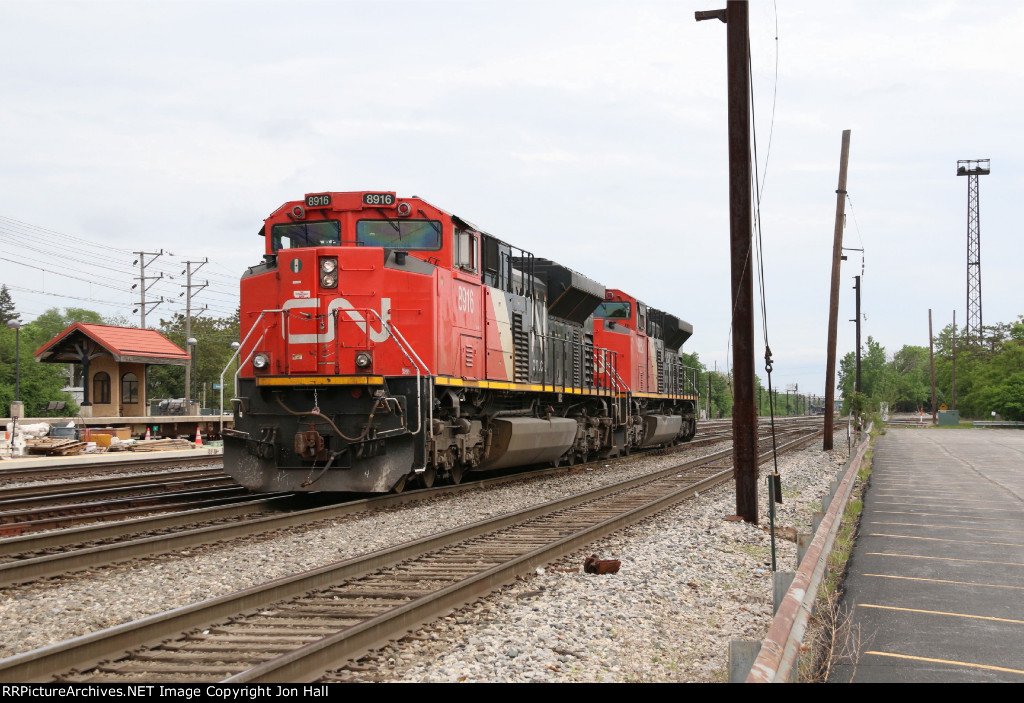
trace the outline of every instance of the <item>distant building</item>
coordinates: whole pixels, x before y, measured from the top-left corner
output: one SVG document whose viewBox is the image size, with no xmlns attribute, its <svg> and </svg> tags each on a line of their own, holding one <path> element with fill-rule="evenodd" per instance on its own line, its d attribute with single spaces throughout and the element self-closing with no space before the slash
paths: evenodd
<svg viewBox="0 0 1024 703">
<path fill-rule="evenodd" d="M 188 365 L 191 356 L 156 330 L 119 327 L 78 322 L 70 326 L 34 352 L 36 361 L 47 363 L 72 363 L 81 365 L 82 392 L 79 403 L 82 417 L 138 417 L 147 415 L 146 376 L 148 367 L 154 365 Z"/>
</svg>

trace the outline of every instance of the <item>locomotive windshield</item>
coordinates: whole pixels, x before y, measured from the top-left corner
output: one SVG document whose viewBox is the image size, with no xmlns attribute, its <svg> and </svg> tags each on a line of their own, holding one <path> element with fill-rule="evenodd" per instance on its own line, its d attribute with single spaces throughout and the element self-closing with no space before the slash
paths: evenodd
<svg viewBox="0 0 1024 703">
<path fill-rule="evenodd" d="M 359 220 L 356 226 L 356 245 L 408 250 L 436 250 L 441 248 L 441 222 L 428 220 Z"/>
<path fill-rule="evenodd" d="M 598 318 L 619 319 L 630 319 L 631 315 L 631 303 L 622 301 L 617 301 L 613 302 L 602 302 L 594 312 L 594 317 Z"/>
<path fill-rule="evenodd" d="M 272 239 L 273 251 L 284 249 L 325 246 L 340 246 L 340 222 L 336 220 L 314 222 L 304 222 L 272 225 Z"/>
</svg>

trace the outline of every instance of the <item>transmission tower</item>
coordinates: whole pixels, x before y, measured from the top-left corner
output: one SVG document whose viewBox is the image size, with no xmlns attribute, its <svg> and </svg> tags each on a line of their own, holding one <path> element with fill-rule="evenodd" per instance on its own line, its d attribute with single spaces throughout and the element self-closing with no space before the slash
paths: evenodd
<svg viewBox="0 0 1024 703">
<path fill-rule="evenodd" d="M 965 328 L 965 337 L 980 341 L 983 335 L 982 314 L 980 255 L 980 213 L 978 176 L 990 174 L 990 159 L 957 160 L 957 176 L 968 176 L 967 257 L 967 318 Z"/>
</svg>

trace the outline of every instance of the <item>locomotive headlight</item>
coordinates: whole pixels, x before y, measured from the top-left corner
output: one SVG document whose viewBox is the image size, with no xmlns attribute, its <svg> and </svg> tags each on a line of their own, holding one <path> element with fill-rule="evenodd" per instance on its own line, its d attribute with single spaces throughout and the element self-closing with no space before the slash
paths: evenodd
<svg viewBox="0 0 1024 703">
<path fill-rule="evenodd" d="M 337 285 L 337 273 L 338 263 L 336 258 L 332 257 L 329 257 L 320 259 L 320 276 L 321 286 L 325 288 L 335 288 Z"/>
<path fill-rule="evenodd" d="M 262 370 L 266 369 L 269 365 L 269 356 L 263 353 L 259 353 L 254 356 L 252 362 L 255 369 Z"/>
<path fill-rule="evenodd" d="M 362 368 L 368 368 L 372 362 L 372 358 L 369 352 L 362 351 L 358 353 L 355 358 L 355 363 L 357 367 Z"/>
</svg>

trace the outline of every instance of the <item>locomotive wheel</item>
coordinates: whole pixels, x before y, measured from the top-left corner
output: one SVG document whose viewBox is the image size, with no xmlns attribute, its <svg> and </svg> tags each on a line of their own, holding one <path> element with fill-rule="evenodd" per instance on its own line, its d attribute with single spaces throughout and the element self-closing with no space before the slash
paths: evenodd
<svg viewBox="0 0 1024 703">
<path fill-rule="evenodd" d="M 629 456 L 631 452 L 631 448 L 629 444 L 627 442 L 623 447 L 620 453 L 621 456 Z"/>
<path fill-rule="evenodd" d="M 430 488 L 434 485 L 436 478 L 436 470 L 432 467 L 428 467 L 421 475 L 421 479 L 423 484 L 425 488 Z"/>
<path fill-rule="evenodd" d="M 449 475 L 453 484 L 456 485 L 460 484 L 462 482 L 465 471 L 465 466 L 459 465 L 454 467 L 450 470 Z"/>
</svg>

